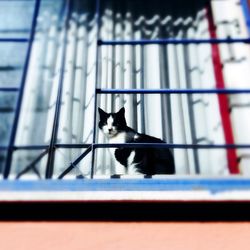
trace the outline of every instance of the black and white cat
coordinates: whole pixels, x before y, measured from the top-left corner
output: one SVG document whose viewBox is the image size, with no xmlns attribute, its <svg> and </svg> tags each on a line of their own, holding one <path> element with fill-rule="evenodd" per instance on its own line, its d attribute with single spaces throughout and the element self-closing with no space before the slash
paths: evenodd
<svg viewBox="0 0 250 250">
<path fill-rule="evenodd" d="M 110 148 L 111 153 L 115 159 L 115 165 L 116 174 L 143 174 L 147 175 L 162 174 L 175 174 L 175 169 L 174 160 L 171 151 L 167 148 Z M 98 125 L 110 143 L 165 143 L 162 140 L 148 135 L 139 133 L 127 126 L 125 115 L 125 109 L 121 108 L 117 113 L 107 113 L 100 108 L 98 108 L 100 120 Z"/>
</svg>

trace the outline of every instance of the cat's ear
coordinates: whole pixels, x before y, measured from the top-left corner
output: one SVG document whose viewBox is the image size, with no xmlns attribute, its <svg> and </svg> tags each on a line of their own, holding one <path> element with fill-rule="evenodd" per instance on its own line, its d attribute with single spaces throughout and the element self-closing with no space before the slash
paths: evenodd
<svg viewBox="0 0 250 250">
<path fill-rule="evenodd" d="M 123 106 L 117 113 L 118 118 L 120 125 L 127 126 L 126 122 L 125 113 L 125 109 Z"/>
<path fill-rule="evenodd" d="M 98 106 L 98 111 L 101 119 L 105 119 L 105 118 L 107 115 L 108 114 L 104 111 L 99 107 Z"/>
<path fill-rule="evenodd" d="M 120 115 L 124 116 L 125 114 L 125 108 L 123 106 L 117 113 Z"/>
</svg>

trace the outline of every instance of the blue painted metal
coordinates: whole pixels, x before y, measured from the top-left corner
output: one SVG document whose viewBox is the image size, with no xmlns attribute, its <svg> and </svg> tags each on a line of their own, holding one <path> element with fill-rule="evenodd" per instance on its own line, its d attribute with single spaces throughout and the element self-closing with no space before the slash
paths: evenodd
<svg viewBox="0 0 250 250">
<path fill-rule="evenodd" d="M 23 43 L 30 42 L 30 38 L 0 38 L 0 43 L 3 42 L 3 43 L 8 42 L 19 43 Z"/>
<path fill-rule="evenodd" d="M 223 149 L 228 148 L 226 149 L 245 148 L 250 148 L 250 144 L 178 144 L 158 143 L 118 143 L 114 144 L 108 143 L 100 143 L 98 144 L 94 144 L 92 145 L 96 148 L 120 148 L 124 147 L 125 148 L 173 148 L 178 149 L 176 148 L 183 149 Z"/>
<path fill-rule="evenodd" d="M 11 191 L 20 192 L 27 191 L 31 192 L 44 191 L 50 192 L 51 191 L 68 191 L 73 192 L 86 191 L 90 191 L 94 192 L 99 191 L 188 191 L 207 190 L 212 193 L 216 193 L 230 191 L 250 190 L 250 179 L 236 178 L 230 177 L 232 178 L 220 178 L 216 179 L 202 178 L 197 178 L 187 179 L 183 178 L 153 179 L 100 179 L 66 180 L 50 180 L 28 181 L 0 181 L 0 191 Z"/>
<path fill-rule="evenodd" d="M 97 41 L 96 48 L 96 65 L 95 84 L 94 105 L 94 121 L 93 127 L 94 125 L 93 132 L 93 141 L 92 139 L 93 144 L 95 144 L 96 138 L 96 132 L 97 114 L 97 91 L 99 76 L 99 52 L 100 54 L 98 43 L 100 36 L 101 19 L 100 12 L 100 0 L 96 0 L 96 18 L 97 32 L 96 36 Z M 91 169 L 91 178 L 93 178 L 94 174 L 94 169 L 95 153 L 95 149 L 92 145 L 92 150 Z"/>
<path fill-rule="evenodd" d="M 13 146 L 13 150 L 38 150 L 47 149 L 50 147 L 47 145 L 23 145 L 21 146 Z"/>
<path fill-rule="evenodd" d="M 40 172 L 36 169 L 36 165 L 47 153 L 48 149 L 47 149 L 41 153 L 30 163 L 16 175 L 16 179 L 18 179 L 23 175 L 31 170 L 33 170 L 35 172 L 39 179 L 41 179 L 41 177 Z"/>
<path fill-rule="evenodd" d="M 0 87 L 0 92 L 13 92 L 18 91 L 21 89 L 17 87 Z"/>
<path fill-rule="evenodd" d="M 245 148 L 250 148 L 250 144 L 212 144 L 208 145 L 202 144 L 178 144 L 156 143 L 122 143 L 116 144 L 106 143 L 98 144 L 94 143 L 92 144 L 88 144 L 88 148 L 72 163 L 59 175 L 58 179 L 61 179 L 68 174 L 71 170 L 75 168 L 77 164 L 79 164 L 82 159 L 91 151 L 92 151 L 92 156 L 93 158 L 93 152 L 95 152 L 95 149 L 100 148 L 162 148 L 183 149 L 223 149 L 228 148 L 226 149 Z M 74 148 L 74 146 L 79 147 L 85 147 L 85 149 L 87 145 L 75 144 L 77 145 L 71 144 L 65 144 L 61 147 L 68 148 Z M 94 169 L 92 164 L 91 173 L 91 178 L 95 177 L 94 176 Z M 95 161 L 92 157 L 92 163 Z M 59 144 L 56 146 L 60 146 Z"/>
<path fill-rule="evenodd" d="M 47 145 L 30 145 L 14 146 L 14 144 L 11 148 L 13 150 L 38 150 L 47 149 L 50 147 Z M 10 147 L 8 146 L 0 146 L 0 150 L 6 150 L 10 149 Z"/>
<path fill-rule="evenodd" d="M 159 190 L 191 190 L 199 188 L 205 188 L 210 190 L 239 189 L 250 189 L 250 180 L 222 179 L 212 180 L 208 179 L 194 180 L 185 180 L 177 178 L 179 180 L 111 180 L 91 180 L 64 182 L 51 181 L 21 182 L 14 182 L 14 185 L 10 185 L 6 181 L 0 182 L 0 190 L 9 187 L 14 189 L 18 186 L 17 190 L 23 190 L 27 187 L 27 190 L 54 190 L 58 188 L 58 190 L 90 190 L 95 191 L 102 190 Z M 76 159 L 62 174 L 65 175 L 77 164 L 92 150 L 92 161 L 91 178 L 94 174 L 94 154 L 96 148 L 121 147 L 128 147 L 132 148 L 141 147 L 182 148 L 198 149 L 231 148 L 250 148 L 250 144 L 223 144 L 219 145 L 175 144 L 138 144 L 99 144 L 95 143 L 96 131 L 96 108 L 94 112 L 94 123 L 93 144 L 55 144 L 60 114 L 61 93 L 63 84 L 63 78 L 64 60 L 62 60 L 62 68 L 58 93 L 57 104 L 53 128 L 52 137 L 50 145 L 40 145 L 14 146 L 15 133 L 19 114 L 22 96 L 27 70 L 32 44 L 34 37 L 34 30 L 36 22 L 36 17 L 39 10 L 40 0 L 36 0 L 31 32 L 30 38 L 1 38 L 0 42 L 30 42 L 29 44 L 19 96 L 16 114 L 17 118 L 14 133 L 14 137 L 9 140 L 14 142 L 7 147 L 0 147 L 0 151 L 8 149 L 8 153 L 18 149 L 29 150 L 51 149 L 51 155 L 52 165 L 48 164 L 47 166 L 53 166 L 54 148 L 87 148 L 87 150 Z M 229 38 L 223 39 L 167 39 L 151 40 L 109 41 L 104 41 L 100 40 L 100 0 L 96 0 L 96 11 L 98 32 L 97 33 L 96 73 L 95 108 L 97 105 L 97 95 L 102 94 L 194 94 L 250 94 L 250 89 L 126 89 L 98 89 L 98 71 L 99 51 L 98 46 L 103 45 L 136 45 L 159 44 L 198 44 L 231 43 L 250 43 L 250 38 L 238 39 L 233 39 Z M 250 30 L 250 23 L 249 10 L 247 4 L 247 0 L 241 0 L 246 17 L 248 28 Z M 0 88 L 0 91 L 18 91 L 20 88 Z M 53 170 L 46 174 L 47 179 L 52 176 Z M 8 172 L 6 166 L 5 175 L 7 179 Z M 69 3 L 66 7 L 69 15 Z"/>
<path fill-rule="evenodd" d="M 87 148 L 93 144 L 55 144 L 55 148 Z"/>
<path fill-rule="evenodd" d="M 250 10 L 249 1 L 247 0 L 241 0 L 241 3 L 245 17 L 246 23 L 248 30 L 249 36 L 250 34 Z"/>
<path fill-rule="evenodd" d="M 220 89 L 216 88 L 214 89 L 97 89 L 97 93 L 100 94 L 250 94 L 250 89 Z"/>
<path fill-rule="evenodd" d="M 179 148 L 186 149 L 184 148 L 193 149 L 212 149 L 219 148 L 223 149 L 228 148 L 250 148 L 250 144 L 185 144 L 163 143 L 127 143 L 123 144 L 99 143 L 95 143 L 91 144 L 54 144 L 55 148 L 87 148 L 91 146 L 95 148 L 121 148 L 119 147 L 136 148 L 154 147 L 163 148 Z M 39 150 L 48 149 L 50 145 L 25 145 L 21 146 L 13 146 L 13 150 Z M 0 146 L 0 150 L 8 150 L 9 146 Z"/>
<path fill-rule="evenodd" d="M 8 178 L 9 172 L 10 174 L 10 170 L 12 159 L 13 147 L 15 139 L 18 122 L 20 114 L 21 105 L 23 96 L 24 88 L 27 75 L 28 68 L 30 56 L 31 55 L 32 43 L 34 39 L 35 33 L 35 31 L 40 5 L 41 0 L 36 0 L 35 2 L 31 28 L 28 47 L 25 61 L 23 71 L 20 87 L 16 108 L 14 119 L 9 142 L 5 168 L 3 174 L 5 179 Z"/>
<path fill-rule="evenodd" d="M 32 2 L 35 0 L 11 0 L 14 2 Z M 1 0 L 1 2 L 10 2 L 10 0 Z"/>
<path fill-rule="evenodd" d="M 144 58 L 145 52 L 145 47 L 143 46 L 141 46 L 140 51 L 140 56 L 141 68 L 140 83 L 140 87 L 143 87 L 145 83 L 145 62 Z M 142 95 L 140 96 L 141 104 L 141 111 L 140 116 L 141 121 L 145 121 L 145 99 L 144 95 Z M 141 130 L 144 134 L 146 130 L 145 126 L 145 124 L 144 122 L 140 123 L 142 124 Z"/>
<path fill-rule="evenodd" d="M 62 57 L 60 71 L 59 85 L 58 88 L 56 104 L 55 108 L 55 112 L 52 131 L 50 143 L 49 147 L 47 164 L 46 169 L 45 177 L 47 178 L 51 178 L 53 174 L 54 164 L 55 143 L 56 143 L 59 124 L 61 103 L 63 86 L 66 56 L 67 41 L 69 20 L 72 6 L 72 2 L 71 0 L 67 0 L 64 11 L 64 16 L 65 18 L 64 23 L 64 27 L 65 31 L 63 40 Z"/>
<path fill-rule="evenodd" d="M 69 167 L 68 167 L 59 175 L 58 179 L 61 179 L 66 175 L 73 169 L 77 166 L 78 162 L 79 164 L 81 160 L 92 150 L 93 150 L 92 145 L 90 145 L 76 160 L 69 165 Z"/>
<path fill-rule="evenodd" d="M 142 40 L 112 40 L 108 41 L 100 40 L 98 41 L 98 45 L 102 46 L 107 45 L 142 45 L 157 44 L 161 45 L 162 44 L 166 45 L 167 44 L 181 44 L 185 45 L 192 44 L 211 44 L 230 43 L 250 43 L 250 38 L 242 38 L 234 39 L 230 38 L 220 39 L 212 39 L 214 38 L 208 39 L 184 39 L 170 38 L 168 39 L 162 39 Z"/>
</svg>

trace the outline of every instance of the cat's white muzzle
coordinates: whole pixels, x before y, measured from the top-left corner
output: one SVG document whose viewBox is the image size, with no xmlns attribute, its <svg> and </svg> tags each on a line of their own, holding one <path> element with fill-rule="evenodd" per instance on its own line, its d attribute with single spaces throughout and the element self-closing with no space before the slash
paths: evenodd
<svg viewBox="0 0 250 250">
<path fill-rule="evenodd" d="M 108 137 L 109 137 L 109 138 L 114 136 L 117 135 L 118 132 L 116 128 L 114 127 L 112 127 L 104 126 L 103 129 L 102 128 L 104 134 Z"/>
</svg>

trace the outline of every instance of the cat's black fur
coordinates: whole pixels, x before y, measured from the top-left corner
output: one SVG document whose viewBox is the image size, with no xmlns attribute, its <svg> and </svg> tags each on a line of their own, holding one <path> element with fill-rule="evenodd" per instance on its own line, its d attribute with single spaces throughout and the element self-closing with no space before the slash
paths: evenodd
<svg viewBox="0 0 250 250">
<path fill-rule="evenodd" d="M 116 160 L 126 168 L 128 168 L 128 159 L 130 155 L 133 151 L 135 152 L 132 164 L 133 163 L 139 173 L 147 175 L 162 174 L 175 174 L 175 166 L 173 156 L 171 152 L 168 148 L 116 148 L 114 153 Z M 100 115 L 99 127 L 104 133 L 112 144 L 113 139 L 123 134 L 125 140 L 118 143 L 166 143 L 163 141 L 155 137 L 144 134 L 139 133 L 127 126 L 125 116 L 125 110 L 123 107 L 118 113 L 107 113 L 99 108 L 99 117 Z"/>
</svg>

